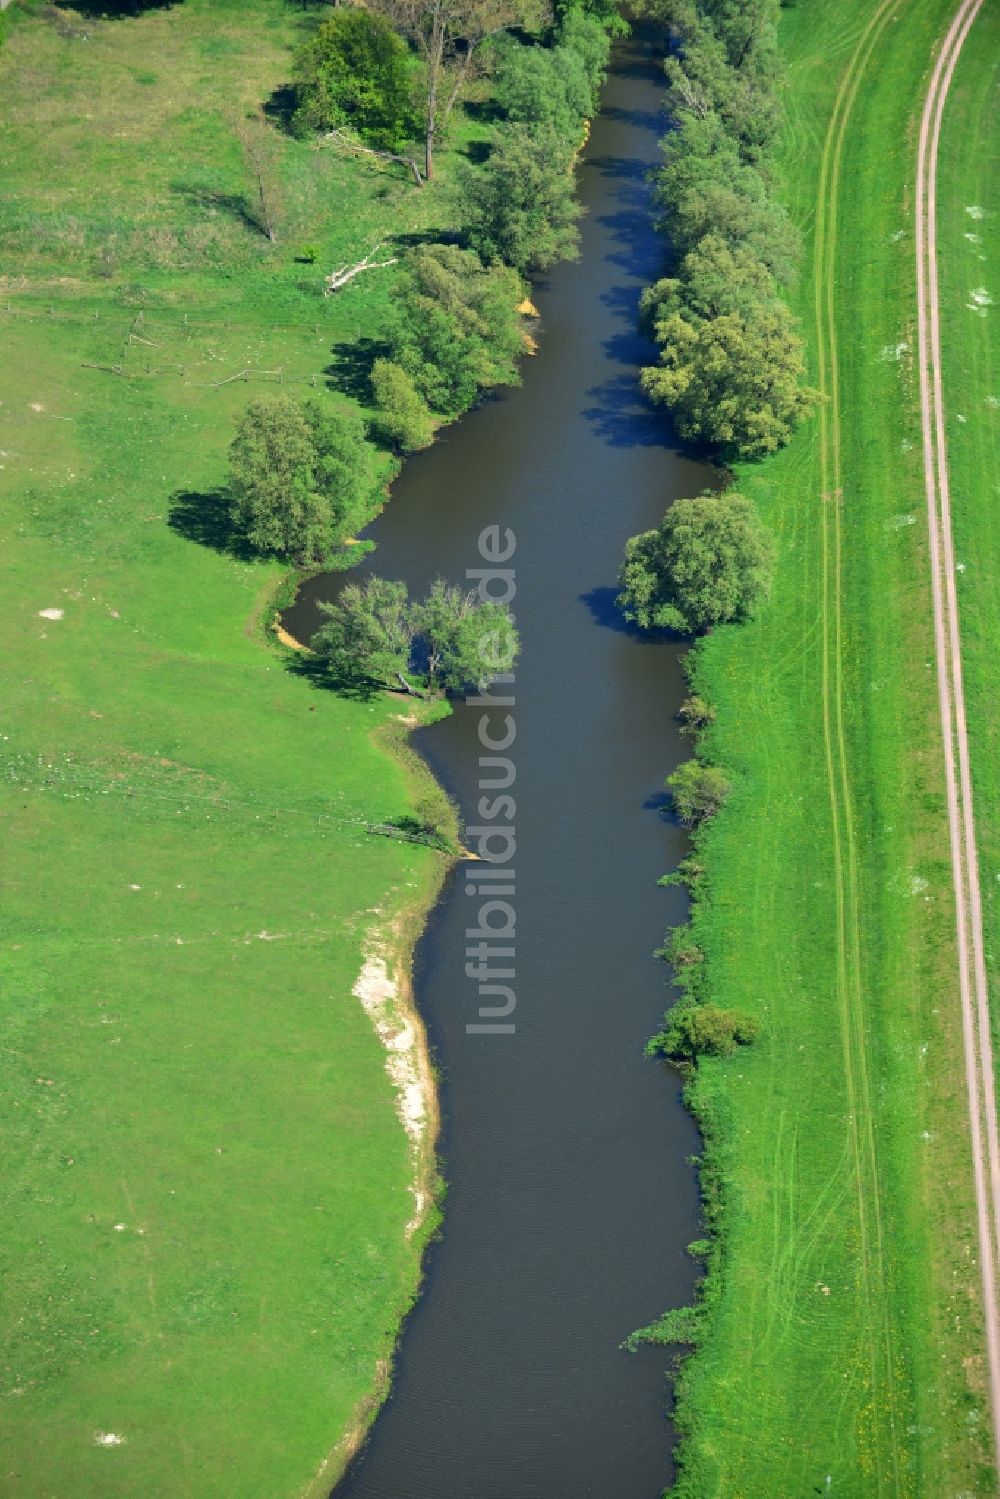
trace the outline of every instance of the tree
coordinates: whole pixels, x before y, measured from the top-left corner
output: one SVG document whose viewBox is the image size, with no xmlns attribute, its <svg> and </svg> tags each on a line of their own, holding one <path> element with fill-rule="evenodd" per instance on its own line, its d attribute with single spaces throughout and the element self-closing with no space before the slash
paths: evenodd
<svg viewBox="0 0 1000 1499">
<path fill-rule="evenodd" d="M 345 521 L 363 500 L 368 486 L 364 424 L 356 414 L 343 409 L 327 409 L 314 401 L 300 405 L 287 397 L 260 397 L 247 405 L 230 448 L 229 493 L 233 526 L 257 552 L 292 558 L 303 565 L 322 561 L 335 544 Z"/>
<path fill-rule="evenodd" d="M 294 72 L 299 104 L 295 116 L 295 127 L 302 133 L 313 129 L 329 131 L 348 124 L 373 145 L 392 152 L 419 128 L 412 92 L 408 50 L 385 16 L 368 9 L 348 7 L 336 9 L 319 27 L 297 56 Z"/>
<path fill-rule="evenodd" d="M 681 260 L 675 276 L 661 279 L 643 293 L 640 306 L 644 324 L 659 343 L 666 342 L 665 325 L 674 314 L 707 320 L 729 313 L 738 313 L 749 318 L 755 317 L 762 306 L 773 304 L 777 300 L 774 278 L 766 267 L 746 245 L 734 248 L 718 235 L 708 234 Z"/>
<path fill-rule="evenodd" d="M 703 1055 L 726 1057 L 732 1055 L 739 1046 L 751 1044 L 759 1035 L 759 1025 L 755 1018 L 735 1009 L 719 1007 L 713 1004 L 684 1002 L 677 1005 L 668 1013 L 666 1029 L 652 1038 L 647 1047 L 647 1053 L 662 1055 L 675 1062 L 690 1064 Z"/>
<path fill-rule="evenodd" d="M 480 48 L 487 39 L 526 19 L 533 7 L 519 0 L 375 0 L 376 8 L 385 15 L 394 27 L 409 39 L 424 61 L 423 128 L 425 148 L 425 176 L 429 182 L 434 176 L 434 154 L 438 133 L 446 128 L 450 115 L 471 73 Z"/>
<path fill-rule="evenodd" d="M 579 144 L 584 119 L 594 111 L 607 62 L 610 43 L 598 24 L 578 12 L 570 14 L 561 32 L 556 46 L 526 45 L 506 37 L 504 46 L 497 49 L 498 63 L 494 76 L 494 95 L 510 121 L 531 126 L 548 128 L 574 148 Z"/>
<path fill-rule="evenodd" d="M 416 670 L 433 693 L 462 692 L 470 686 L 483 686 L 499 673 L 512 669 L 517 651 L 517 637 L 506 605 L 481 600 L 475 592 L 468 593 L 438 578 L 425 601 L 411 605 L 405 584 L 370 576 L 364 583 L 345 586 L 336 602 L 319 605 L 328 618 L 310 644 L 332 681 L 339 685 L 357 688 L 398 685 L 413 692 L 409 677 Z"/>
<path fill-rule="evenodd" d="M 243 153 L 245 163 L 254 183 L 250 215 L 267 239 L 273 243 L 277 238 L 277 228 L 282 206 L 281 165 L 281 144 L 273 128 L 260 112 L 236 120 L 236 131 Z"/>
<path fill-rule="evenodd" d="M 756 168 L 742 160 L 739 147 L 718 115 L 713 110 L 701 116 L 686 112 L 678 128 L 666 135 L 663 146 L 667 161 L 657 175 L 656 198 L 664 210 L 662 225 L 676 254 L 683 255 L 694 248 L 708 233 L 717 235 L 733 248 L 746 247 L 768 268 L 779 282 L 791 281 L 795 274 L 800 254 L 800 240 L 783 209 L 769 199 L 764 179 Z"/>
<path fill-rule="evenodd" d="M 481 389 L 500 384 L 518 383 L 517 358 L 523 347 L 518 307 L 523 292 L 516 273 L 499 264 L 485 269 L 476 253 L 441 243 L 413 251 L 393 291 L 395 309 L 386 334 L 393 360 L 406 372 L 418 393 L 433 410 L 452 417 L 472 405 Z"/>
<path fill-rule="evenodd" d="M 642 385 L 650 396 L 671 408 L 679 432 L 684 438 L 705 441 L 739 458 L 756 458 L 775 451 L 787 442 L 795 426 L 815 401 L 815 393 L 801 385 L 806 372 L 803 346 L 790 312 L 782 303 L 775 302 L 748 313 L 733 312 L 711 319 L 694 318 L 676 311 L 656 326 L 661 349 L 660 364 L 642 370 Z"/>
<path fill-rule="evenodd" d="M 751 501 L 733 492 L 674 501 L 657 529 L 632 537 L 626 545 L 618 604 L 628 619 L 644 628 L 667 628 L 690 634 L 720 623 L 749 618 L 769 588 L 774 550 Z"/>
<path fill-rule="evenodd" d="M 702 118 L 714 110 L 738 143 L 745 160 L 758 162 L 772 146 L 779 122 L 775 102 L 777 63 L 776 35 L 773 26 L 754 33 L 756 44 L 738 46 L 739 64 L 732 59 L 725 39 L 718 32 L 710 18 L 688 5 L 674 21 L 680 35 L 679 47 L 664 63 L 667 82 L 666 106 L 674 120 L 683 119 L 688 113 Z"/>
<path fill-rule="evenodd" d="M 704 764 L 697 760 L 689 760 L 681 764 L 666 780 L 678 817 L 685 826 L 697 826 L 716 815 L 731 792 L 731 784 L 723 772 L 717 767 Z"/>
<path fill-rule="evenodd" d="M 499 673 L 512 670 L 518 650 L 518 640 L 507 606 L 480 599 L 475 591 L 466 592 L 437 578 L 429 595 L 413 612 L 414 629 L 425 646 L 429 686 L 444 691 L 462 692 L 470 686 L 484 686 Z"/>
<path fill-rule="evenodd" d="M 400 452 L 411 453 L 429 445 L 433 441 L 434 421 L 423 398 L 418 391 L 410 375 L 398 364 L 380 357 L 374 363 L 371 374 L 372 393 L 376 408 L 373 429 L 376 435 Z"/>
<path fill-rule="evenodd" d="M 370 576 L 361 584 L 346 584 L 336 601 L 319 603 L 319 607 L 328 620 L 312 638 L 311 647 L 331 679 L 339 685 L 357 688 L 405 684 L 413 636 L 410 606 L 405 583 Z"/>
<path fill-rule="evenodd" d="M 458 179 L 459 202 L 464 211 L 464 229 L 469 244 L 487 261 L 500 259 L 523 274 L 533 270 L 547 269 L 560 259 L 573 257 L 579 252 L 576 222 L 582 211 L 575 198 L 570 155 L 566 142 L 551 128 L 509 123 L 497 130 L 490 156 L 482 167 L 467 166 Z"/>
<path fill-rule="evenodd" d="M 681 733 L 695 738 L 716 721 L 716 709 L 697 693 L 692 693 L 682 703 L 677 715 L 682 723 Z"/>
</svg>

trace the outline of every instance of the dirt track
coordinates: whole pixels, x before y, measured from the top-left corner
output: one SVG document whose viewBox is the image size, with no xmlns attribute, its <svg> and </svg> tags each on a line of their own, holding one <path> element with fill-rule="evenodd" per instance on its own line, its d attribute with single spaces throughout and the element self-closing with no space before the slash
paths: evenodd
<svg viewBox="0 0 1000 1499">
<path fill-rule="evenodd" d="M 1000 1445 L 1000 1319 L 997 1302 L 997 1270 L 1000 1247 L 1000 1159 L 979 876 L 961 658 L 960 622 L 957 603 L 942 382 L 936 232 L 936 183 L 939 140 L 945 104 L 958 58 L 983 0 L 961 0 L 939 51 L 927 90 L 918 145 L 916 219 L 919 360 L 923 452 L 928 516 L 938 688 L 944 744 L 951 857 L 956 907 L 960 993 L 971 1134 L 972 1138 L 990 1392 L 995 1444 Z"/>
</svg>

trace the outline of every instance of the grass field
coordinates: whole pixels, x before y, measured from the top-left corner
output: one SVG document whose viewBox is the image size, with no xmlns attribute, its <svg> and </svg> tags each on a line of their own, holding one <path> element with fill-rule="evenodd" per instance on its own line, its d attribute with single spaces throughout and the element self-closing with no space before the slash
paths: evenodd
<svg viewBox="0 0 1000 1499">
<path fill-rule="evenodd" d="M 1000 345 L 993 302 L 1000 298 L 1000 182 L 1000 15 L 984 5 L 961 57 L 946 112 L 941 149 L 939 233 L 944 378 L 956 553 L 962 567 L 959 582 L 964 665 L 977 824 L 995 1036 L 1000 1036 L 996 998 L 1000 979 L 1000 727 L 996 714 L 996 667 L 1000 628 Z"/>
<path fill-rule="evenodd" d="M 805 0 L 781 14 L 790 73 L 781 171 L 787 198 L 807 237 L 806 269 L 796 299 L 823 402 L 809 427 L 780 457 L 737 475 L 776 531 L 781 555 L 773 601 L 753 626 L 716 632 L 700 654 L 699 686 L 720 710 L 707 749 L 732 771 L 737 791 L 706 837 L 710 893 L 695 917 L 714 1001 L 752 1010 L 763 1024 L 762 1040 L 732 1061 L 702 1064 L 694 1096 L 710 1131 L 712 1162 L 726 1184 L 724 1224 L 705 1342 L 683 1373 L 681 1411 L 686 1430 L 684 1496 L 949 1495 L 996 1492 L 986 1411 L 971 1172 L 954 959 L 954 927 L 935 677 L 914 345 L 913 187 L 916 127 L 932 48 L 953 8 L 946 0 L 856 0 L 836 8 Z"/>
<path fill-rule="evenodd" d="M 6 683 L 0 723 L 0 800 L 4 829 L 0 1097 L 5 1141 L 0 1240 L 0 1493 L 20 1496 L 275 1496 L 324 1490 L 318 1472 L 372 1390 L 417 1279 L 421 1234 L 405 1238 L 415 1164 L 375 1029 L 352 990 L 375 932 L 393 963 L 442 871 L 439 854 L 365 834 L 361 824 L 403 814 L 417 773 L 373 743 L 400 711 L 391 701 L 350 702 L 314 688 L 266 638 L 279 567 L 239 561 L 218 547 L 218 492 L 233 424 L 254 385 L 215 383 L 243 369 L 297 392 L 352 380 L 337 347 L 378 330 L 392 271 L 362 277 L 337 299 L 322 298 L 322 272 L 391 233 L 412 233 L 445 213 L 443 195 L 284 139 L 285 220 L 274 248 L 244 220 L 233 114 L 286 84 L 292 50 L 314 13 L 276 0 L 193 0 L 134 19 L 97 21 L 39 6 L 17 17 L 0 57 L 5 166 L 0 245 L 0 508 L 5 604 L 0 627 Z M 316 265 L 296 262 L 299 234 L 320 247 Z"/>
</svg>

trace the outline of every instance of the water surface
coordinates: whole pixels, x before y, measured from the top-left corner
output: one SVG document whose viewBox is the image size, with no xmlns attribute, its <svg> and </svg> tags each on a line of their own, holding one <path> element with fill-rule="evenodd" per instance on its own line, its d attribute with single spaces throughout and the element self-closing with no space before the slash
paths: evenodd
<svg viewBox="0 0 1000 1499">
<path fill-rule="evenodd" d="M 448 1184 L 443 1234 L 428 1252 L 424 1291 L 403 1333 L 393 1389 L 366 1447 L 335 1492 L 341 1499 L 655 1499 L 672 1476 L 666 1351 L 621 1352 L 626 1334 L 689 1299 L 695 1271 L 684 1246 L 699 1235 L 696 1184 L 686 1160 L 699 1146 L 673 1074 L 641 1054 L 670 997 L 665 967 L 650 956 L 669 924 L 683 918 L 683 897 L 655 884 L 683 853 L 683 834 L 663 816 L 663 777 L 688 753 L 673 718 L 684 692 L 677 644 L 642 640 L 624 629 L 613 608 L 617 567 L 626 537 L 657 522 L 670 499 L 705 488 L 708 471 L 676 453 L 662 419 L 642 401 L 635 372 L 653 353 L 634 331 L 639 290 L 661 271 L 662 247 L 651 230 L 647 178 L 663 125 L 656 35 L 641 33 L 620 46 L 579 175 L 585 217 L 581 259 L 556 269 L 534 295 L 541 314 L 540 353 L 524 363 L 524 386 L 488 401 L 408 464 L 373 532 L 379 546 L 371 566 L 422 593 L 437 573 L 459 582 L 478 563 L 477 536 L 492 523 L 516 532 L 516 613 L 523 646 L 516 680 L 516 1031 L 506 1035 L 468 1034 L 479 1015 L 476 983 L 465 976 L 466 928 L 475 924 L 478 900 L 465 894 L 467 864 L 452 876 L 415 955 L 415 991 L 442 1074 L 443 1167 Z M 417 746 L 471 823 L 476 823 L 479 708 L 459 704 L 452 718 L 417 735 Z M 314 600 L 332 594 L 330 581 L 312 581 L 284 623 L 305 640 L 316 626 Z"/>
</svg>

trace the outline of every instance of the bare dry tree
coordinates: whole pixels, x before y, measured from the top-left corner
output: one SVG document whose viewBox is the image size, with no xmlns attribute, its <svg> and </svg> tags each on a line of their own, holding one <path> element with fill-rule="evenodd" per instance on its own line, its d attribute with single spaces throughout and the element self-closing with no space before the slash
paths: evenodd
<svg viewBox="0 0 1000 1499">
<path fill-rule="evenodd" d="M 250 216 L 270 242 L 275 243 L 282 205 L 280 168 L 281 144 L 274 130 L 260 111 L 241 117 L 236 121 L 236 133 L 242 149 L 246 165 L 254 181 L 254 199 Z"/>
<path fill-rule="evenodd" d="M 430 182 L 434 172 L 434 152 L 437 134 L 446 127 L 453 108 L 470 76 L 479 50 L 487 39 L 525 20 L 529 11 L 536 16 L 548 0 L 372 0 L 372 8 L 382 11 L 397 30 L 409 38 L 423 57 L 426 69 L 426 86 L 424 116 L 425 161 L 424 176 Z"/>
</svg>

